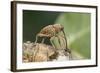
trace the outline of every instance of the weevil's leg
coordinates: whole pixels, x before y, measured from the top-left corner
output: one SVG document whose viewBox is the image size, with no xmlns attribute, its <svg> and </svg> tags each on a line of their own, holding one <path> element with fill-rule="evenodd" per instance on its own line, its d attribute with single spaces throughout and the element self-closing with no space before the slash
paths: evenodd
<svg viewBox="0 0 100 73">
<path fill-rule="evenodd" d="M 36 44 L 38 40 L 38 36 L 36 36 L 35 42 Z"/>
<path fill-rule="evenodd" d="M 64 51 L 66 52 L 66 56 L 69 56 L 69 60 L 70 60 L 74 59 L 72 57 L 72 53 L 71 49 L 68 49 L 68 48 Z"/>
<path fill-rule="evenodd" d="M 54 44 L 53 39 L 55 37 L 51 37 L 50 40 L 50 42 L 55 49 L 56 49 L 56 45 Z"/>
<path fill-rule="evenodd" d="M 59 40 L 60 46 L 63 50 L 64 49 L 66 48 L 66 43 L 64 37 L 63 37 L 60 35 L 56 36 L 58 37 L 58 42 Z"/>
<path fill-rule="evenodd" d="M 63 36 L 61 36 L 63 43 L 64 49 L 66 49 L 66 42 Z"/>
<path fill-rule="evenodd" d="M 69 60 L 70 60 L 74 59 L 72 57 L 72 53 L 70 53 L 69 56 Z"/>
<path fill-rule="evenodd" d="M 57 35 L 56 36 L 58 39 L 58 41 L 61 49 L 62 44 L 61 46 L 61 41 L 59 35 Z"/>
<path fill-rule="evenodd" d="M 43 38 L 41 43 L 44 43 L 45 38 Z"/>
<path fill-rule="evenodd" d="M 70 50 L 69 56 L 69 60 L 70 60 L 74 59 L 72 57 L 72 51 Z"/>
</svg>

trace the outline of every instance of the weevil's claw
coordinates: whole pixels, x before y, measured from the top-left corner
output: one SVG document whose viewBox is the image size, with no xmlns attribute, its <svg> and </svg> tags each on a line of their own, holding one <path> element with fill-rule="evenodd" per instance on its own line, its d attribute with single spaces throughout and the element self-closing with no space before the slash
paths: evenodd
<svg viewBox="0 0 100 73">
<path fill-rule="evenodd" d="M 72 60 L 72 53 L 70 49 L 65 49 L 65 55 L 68 56 L 69 56 L 69 60 Z"/>
<path fill-rule="evenodd" d="M 65 48 L 65 52 L 71 53 L 71 50 L 67 48 L 66 50 Z"/>
</svg>

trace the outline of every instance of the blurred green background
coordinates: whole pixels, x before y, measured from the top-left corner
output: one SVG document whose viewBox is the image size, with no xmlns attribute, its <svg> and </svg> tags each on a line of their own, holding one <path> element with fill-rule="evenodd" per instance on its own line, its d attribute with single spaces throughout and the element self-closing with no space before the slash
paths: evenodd
<svg viewBox="0 0 100 73">
<path fill-rule="evenodd" d="M 62 24 L 64 27 L 64 31 L 65 31 L 68 42 L 68 47 L 72 49 L 73 53 L 75 53 L 79 58 L 84 59 L 90 59 L 91 57 L 91 31 L 90 33 L 91 27 L 90 29 L 91 25 L 90 26 L 91 22 L 90 24 L 91 15 L 88 13 L 84 13 L 68 12 L 59 12 L 43 11 L 37 11 L 27 10 L 23 10 L 23 42 L 30 41 L 34 42 L 35 40 L 36 34 L 44 27 L 48 25 L 58 23 L 58 24 Z M 46 42 L 49 42 L 49 40 L 46 40 Z"/>
</svg>

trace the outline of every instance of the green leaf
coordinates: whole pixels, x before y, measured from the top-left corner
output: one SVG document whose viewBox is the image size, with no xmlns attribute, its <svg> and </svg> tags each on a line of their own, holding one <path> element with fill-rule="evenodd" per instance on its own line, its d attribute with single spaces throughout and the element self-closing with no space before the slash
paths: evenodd
<svg viewBox="0 0 100 73">
<path fill-rule="evenodd" d="M 91 37 L 90 26 L 91 28 L 90 23 L 90 16 L 92 16 L 88 13 L 77 13 L 73 12 L 75 13 L 71 12 L 67 12 L 69 13 L 62 13 L 60 14 L 55 22 L 56 23 L 62 24 L 64 26 L 64 30 L 66 34 L 67 39 L 68 41 L 67 40 L 68 44 L 68 47 L 72 49 L 72 51 L 77 53 L 77 54 L 85 59 L 87 59 L 91 58 L 91 51 L 90 53 L 91 49 L 91 44 L 89 43 L 91 43 L 90 39 L 91 41 Z"/>
</svg>

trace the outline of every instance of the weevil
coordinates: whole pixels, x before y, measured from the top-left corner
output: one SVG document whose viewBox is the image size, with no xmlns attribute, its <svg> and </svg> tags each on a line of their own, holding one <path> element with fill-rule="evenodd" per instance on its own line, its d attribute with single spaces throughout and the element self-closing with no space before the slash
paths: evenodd
<svg viewBox="0 0 100 73">
<path fill-rule="evenodd" d="M 67 43 L 67 39 L 65 34 L 63 25 L 59 24 L 53 24 L 55 25 L 50 25 L 46 26 L 42 29 L 41 30 L 36 36 L 35 44 L 36 43 L 37 43 L 39 37 L 42 37 L 43 38 L 41 42 L 42 43 L 44 43 L 45 39 L 45 38 L 49 38 L 51 43 L 54 48 L 56 48 L 54 43 L 52 41 L 52 37 L 57 37 L 60 44 L 60 38 L 58 38 L 63 36 L 59 36 L 58 33 L 62 32 L 64 36 L 63 39 L 64 37 L 65 41 L 66 48 L 64 48 L 65 52 L 66 52 L 65 55 L 67 54 L 68 56 L 68 53 L 70 57 L 68 58 L 71 59 L 71 50 L 68 48 Z"/>
</svg>

